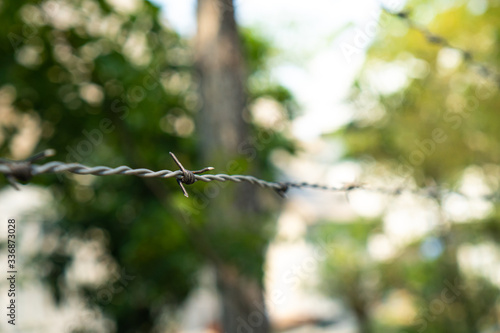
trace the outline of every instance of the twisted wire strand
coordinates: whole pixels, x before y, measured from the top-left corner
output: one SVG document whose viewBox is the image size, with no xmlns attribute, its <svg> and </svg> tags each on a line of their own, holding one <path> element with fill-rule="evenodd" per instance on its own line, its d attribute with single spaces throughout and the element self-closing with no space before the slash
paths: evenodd
<svg viewBox="0 0 500 333">
<path fill-rule="evenodd" d="M 6 176 L 12 186 L 18 189 L 16 181 L 21 180 L 28 181 L 31 177 L 44 174 L 69 172 L 74 174 L 99 176 L 126 175 L 148 178 L 175 178 L 180 186 L 185 196 L 189 195 L 182 184 L 191 184 L 197 181 L 210 182 L 224 182 L 228 181 L 237 183 L 246 182 L 264 188 L 271 189 L 283 197 L 290 188 L 305 189 L 305 188 L 348 194 L 352 191 L 359 189 L 391 196 L 396 196 L 405 193 L 435 199 L 440 199 L 449 194 L 456 194 L 471 199 L 479 199 L 496 202 L 500 201 L 500 193 L 496 192 L 491 194 L 473 197 L 460 192 L 436 186 L 424 188 L 411 189 L 400 186 L 392 189 L 377 187 L 372 187 L 357 183 L 338 186 L 331 186 L 302 182 L 276 182 L 263 180 L 250 175 L 206 174 L 199 174 L 214 169 L 210 167 L 195 171 L 186 170 L 172 152 L 172 157 L 180 169 L 175 171 L 167 170 L 154 171 L 149 169 L 143 168 L 134 169 L 127 166 L 121 166 L 114 168 L 103 166 L 90 167 L 77 163 L 66 163 L 58 161 L 37 165 L 31 162 L 51 155 L 52 151 L 47 150 L 23 161 L 13 161 L 0 159 L 0 172 Z"/>
<path fill-rule="evenodd" d="M 58 173 L 66 171 L 77 174 L 86 175 L 104 176 L 115 175 L 132 175 L 145 178 L 169 178 L 182 176 L 182 171 L 179 170 L 175 171 L 168 170 L 154 171 L 144 168 L 137 169 L 133 169 L 127 166 L 121 166 L 114 168 L 103 166 L 90 167 L 76 163 L 65 163 L 56 161 L 54 162 L 50 162 L 43 165 L 32 165 L 32 176 L 48 173 Z"/>
<path fill-rule="evenodd" d="M 247 182 L 254 185 L 257 185 L 263 188 L 277 189 L 281 189 L 284 183 L 272 182 L 259 179 L 253 176 L 242 175 L 238 175 L 218 174 L 212 175 L 195 175 L 196 179 L 206 182 L 217 181 L 226 182 L 224 181 L 229 181 L 238 183 L 243 182 Z"/>
<path fill-rule="evenodd" d="M 77 163 L 66 163 L 58 161 L 53 161 L 42 165 L 28 164 L 24 165 L 30 169 L 31 176 L 35 176 L 43 174 L 68 172 L 83 175 L 105 176 L 118 175 L 131 175 L 144 178 L 175 178 L 183 182 L 185 174 L 189 170 L 179 170 L 175 171 L 167 170 L 154 171 L 144 168 L 134 169 L 127 166 L 121 166 L 114 168 L 103 166 L 99 166 L 91 167 Z M 337 187 L 315 184 L 304 182 L 273 182 L 260 179 L 253 176 L 245 175 L 211 174 L 193 174 L 195 181 L 211 182 L 214 181 L 224 182 L 228 181 L 237 183 L 246 182 L 264 188 L 272 189 L 280 194 L 284 194 L 289 188 L 296 188 L 300 189 L 307 188 L 337 192 L 346 192 L 363 186 L 357 185 L 347 185 L 343 187 Z M 15 175 L 9 164 L 23 163 L 25 162 L 8 161 L 0 165 L 0 173 L 7 175 Z"/>
<path fill-rule="evenodd" d="M 474 67 L 476 73 L 485 78 L 493 80 L 496 84 L 496 85 L 500 87 L 500 75 L 497 70 L 492 67 L 492 66 L 479 61 L 475 60 L 472 52 L 454 45 L 446 38 L 432 32 L 426 27 L 418 23 L 409 17 L 409 12 L 404 11 L 394 12 L 382 6 L 382 10 L 383 10 L 390 15 L 394 16 L 406 22 L 409 27 L 421 33 L 430 44 L 440 45 L 444 47 L 458 51 L 461 55 L 464 62 L 468 63 Z"/>
</svg>

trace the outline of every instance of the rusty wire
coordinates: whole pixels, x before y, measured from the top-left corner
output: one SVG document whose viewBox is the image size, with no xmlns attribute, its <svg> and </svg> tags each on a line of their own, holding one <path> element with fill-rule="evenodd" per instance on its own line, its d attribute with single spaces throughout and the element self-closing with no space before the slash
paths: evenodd
<svg viewBox="0 0 500 333">
<path fill-rule="evenodd" d="M 500 75 L 496 69 L 492 66 L 476 60 L 472 52 L 463 48 L 456 46 L 443 36 L 433 33 L 429 29 L 410 18 L 410 11 L 402 11 L 394 12 L 382 6 L 383 10 L 390 15 L 394 16 L 406 22 L 409 27 L 421 33 L 429 43 L 437 45 L 458 51 L 462 57 L 463 61 L 473 67 L 477 74 L 485 78 L 494 81 L 500 88 Z"/>
<path fill-rule="evenodd" d="M 282 197 L 292 188 L 303 189 L 307 188 L 347 194 L 354 190 L 363 190 L 393 196 L 409 193 L 415 195 L 439 200 L 445 195 L 454 193 L 466 197 L 471 198 L 467 195 L 459 192 L 435 186 L 424 188 L 411 189 L 400 186 L 393 189 L 369 186 L 356 183 L 337 186 L 330 186 L 301 182 L 276 182 L 263 180 L 250 175 L 206 174 L 201 173 L 213 170 L 213 167 L 206 167 L 200 170 L 192 171 L 185 169 L 184 167 L 173 153 L 169 153 L 179 168 L 175 171 L 167 170 L 153 171 L 145 168 L 134 169 L 127 166 L 121 166 L 114 168 L 103 166 L 90 167 L 77 163 L 67 163 L 55 161 L 40 165 L 32 163 L 47 157 L 53 156 L 56 151 L 49 149 L 35 155 L 25 160 L 15 161 L 0 158 L 0 174 L 4 174 L 9 182 L 14 188 L 19 190 L 18 181 L 27 182 L 33 177 L 43 174 L 68 172 L 83 175 L 105 176 L 116 175 L 130 175 L 145 178 L 175 178 L 181 188 L 184 195 L 189 196 L 183 184 L 190 185 L 197 181 L 210 182 L 214 181 L 223 182 L 229 181 L 237 183 L 246 182 L 264 188 L 273 190 Z M 493 201 L 500 200 L 498 193 L 472 198 Z"/>
</svg>

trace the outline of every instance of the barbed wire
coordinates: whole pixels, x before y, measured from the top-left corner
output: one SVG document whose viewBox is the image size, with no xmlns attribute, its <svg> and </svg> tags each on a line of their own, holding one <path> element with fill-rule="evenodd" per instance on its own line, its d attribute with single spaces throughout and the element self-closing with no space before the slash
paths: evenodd
<svg viewBox="0 0 500 333">
<path fill-rule="evenodd" d="M 189 196 L 183 184 L 190 185 L 197 181 L 210 182 L 214 181 L 223 182 L 228 181 L 238 183 L 245 182 L 275 191 L 279 196 L 284 197 L 288 190 L 292 188 L 302 189 L 306 188 L 347 194 L 355 190 L 363 190 L 392 196 L 396 196 L 406 193 L 438 200 L 442 199 L 446 195 L 455 194 L 472 199 L 480 199 L 488 201 L 500 201 L 500 194 L 496 193 L 472 197 L 460 192 L 436 186 L 412 189 L 399 186 L 393 189 L 369 186 L 362 183 L 351 183 L 338 186 L 331 186 L 302 182 L 276 182 L 263 180 L 250 175 L 206 174 L 202 174 L 215 168 L 209 167 L 194 171 L 187 170 L 173 153 L 169 153 L 179 168 L 175 171 L 167 170 L 153 171 L 145 168 L 134 169 L 127 166 L 121 166 L 114 168 L 103 166 L 90 167 L 77 163 L 67 163 L 55 161 L 40 165 L 32 163 L 56 154 L 54 150 L 48 149 L 27 159 L 19 161 L 0 159 L 0 173 L 4 175 L 8 181 L 15 189 L 19 190 L 18 182 L 28 182 L 32 177 L 43 174 L 68 172 L 83 175 L 105 176 L 118 175 L 130 175 L 145 178 L 175 178 L 185 196 Z"/>
<path fill-rule="evenodd" d="M 410 11 L 403 11 L 393 12 L 382 5 L 382 10 L 383 10 L 390 15 L 394 16 L 406 22 L 409 27 L 421 33 L 429 43 L 446 47 L 458 51 L 461 55 L 464 62 L 474 67 L 476 73 L 485 78 L 494 81 L 500 88 L 500 75 L 497 70 L 493 68 L 493 66 L 475 60 L 474 54 L 470 51 L 459 47 L 450 42 L 447 38 L 432 32 L 426 27 L 418 23 L 410 18 Z"/>
<path fill-rule="evenodd" d="M 154 171 L 144 168 L 134 169 L 127 166 L 121 166 L 114 168 L 103 166 L 90 167 L 77 163 L 66 163 L 58 161 L 51 162 L 41 165 L 33 164 L 33 162 L 55 155 L 55 150 L 49 149 L 35 155 L 25 160 L 15 161 L 4 159 L 0 159 L 0 173 L 4 174 L 9 182 L 15 189 L 19 190 L 18 181 L 25 182 L 29 181 L 32 177 L 43 174 L 69 172 L 84 175 L 104 176 L 117 175 L 131 175 L 146 178 L 175 178 L 182 190 L 185 196 L 188 197 L 188 193 L 182 184 L 190 185 L 197 181 L 209 182 L 215 181 L 247 182 L 261 187 L 275 190 L 278 194 L 283 195 L 287 190 L 289 186 L 287 183 L 272 182 L 259 179 L 253 176 L 241 175 L 213 174 L 201 175 L 199 174 L 215 169 L 212 167 L 207 167 L 200 170 L 192 171 L 185 169 L 175 155 L 170 152 L 171 156 L 180 169 L 175 171 L 167 170 Z"/>
</svg>

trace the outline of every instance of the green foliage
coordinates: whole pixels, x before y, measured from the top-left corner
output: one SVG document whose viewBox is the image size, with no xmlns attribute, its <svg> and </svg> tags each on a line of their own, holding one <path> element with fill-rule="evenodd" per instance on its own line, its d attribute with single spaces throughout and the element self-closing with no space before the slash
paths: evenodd
<svg viewBox="0 0 500 333">
<path fill-rule="evenodd" d="M 193 120 L 200 106 L 192 55 L 187 43 L 161 23 L 159 8 L 146 1 L 141 1 L 139 8 L 129 13 L 118 11 L 105 1 L 71 1 L 45 2 L 27 1 L 2 1 L 0 9 L 0 32 L 4 37 L 0 42 L 0 95 L 9 112 L 6 120 L 0 120 L 0 155 L 7 157 L 19 155 L 15 139 L 20 137 L 28 120 L 34 123 L 31 141 L 32 147 L 25 154 L 53 147 L 57 152 L 56 160 L 94 165 L 145 167 L 154 170 L 177 168 L 167 153 L 173 150 L 186 167 L 197 166 L 197 138 Z M 45 237 L 54 236 L 59 243 L 52 252 L 37 254 L 32 263 L 43 268 L 45 282 L 52 288 L 57 301 L 65 292 L 64 275 L 72 259 L 66 244 L 73 238 L 102 241 L 117 264 L 133 277 L 123 292 L 114 294 L 109 302 L 101 302 L 95 285 L 82 287 L 89 297 L 91 305 L 101 306 L 106 315 L 115 320 L 118 332 L 148 332 L 158 318 L 154 309 L 169 304 L 178 305 L 193 287 L 198 269 L 206 260 L 206 253 L 197 248 L 189 228 L 210 236 L 210 232 L 204 231 L 204 206 L 195 204 L 208 199 L 203 192 L 207 185 L 197 183 L 188 189 L 194 198 L 187 203 L 175 182 L 170 180 L 147 180 L 126 176 L 103 177 L 48 175 L 34 178 L 33 183 L 50 188 L 55 198 L 58 217 L 44 222 Z M 267 229 L 244 230 L 239 233 L 229 227 L 218 230 L 219 235 L 213 239 L 217 251 L 252 272 L 261 271 L 265 246 L 272 233 Z M 270 44 L 246 29 L 243 34 L 250 76 L 266 76 L 266 60 L 270 53 Z M 293 149 L 293 145 L 277 130 L 259 153 L 257 161 L 247 161 L 248 168 L 272 176 L 268 156 L 273 149 L 280 147 Z M 268 81 L 262 89 L 250 90 L 250 102 L 264 95 L 278 102 L 288 111 L 294 106 L 293 99 L 287 90 Z M 254 125 L 254 136 L 264 130 Z M 228 186 L 222 191 L 235 191 L 234 186 Z M 269 221 L 269 216 L 260 216 L 264 220 Z"/>
<path fill-rule="evenodd" d="M 475 170 L 481 174 L 490 188 L 498 190 L 498 174 L 500 131 L 500 120 L 496 105 L 500 103 L 498 92 L 498 82 L 479 74 L 477 64 L 465 62 L 461 53 L 428 42 L 421 32 L 410 28 L 401 19 L 383 14 L 384 25 L 367 54 L 367 60 L 353 89 L 352 101 L 358 110 L 352 122 L 334 135 L 342 138 L 346 146 L 346 158 L 369 158 L 403 180 L 414 179 L 418 185 L 436 184 L 455 189 L 468 171 Z M 450 220 L 441 207 L 439 225 L 434 231 L 400 247 L 396 255 L 384 260 L 375 260 L 370 249 L 370 238 L 384 233 L 384 221 L 379 228 L 356 221 L 345 226 L 327 227 L 335 229 L 329 242 L 334 249 L 323 266 L 325 289 L 333 296 L 342 295 L 346 303 L 360 320 L 368 321 L 362 331 L 389 332 L 472 332 L 494 330 L 498 324 L 494 312 L 498 310 L 498 286 L 478 272 L 467 271 L 462 267 L 465 250 L 472 246 L 491 246 L 498 250 L 498 204 L 494 203 L 493 211 L 483 220 L 469 219 L 460 224 Z M 411 1 L 409 17 L 426 18 L 431 14 L 436 14 L 429 26 L 430 31 L 448 39 L 451 45 L 472 51 L 475 59 L 498 71 L 500 63 L 498 42 L 500 6 L 494 2 L 489 2 L 485 13 L 473 13 L 468 2 L 461 1 L 441 3 Z M 384 85 L 395 82 L 387 68 L 403 71 L 405 79 L 396 89 L 385 89 Z M 443 248 L 431 255 L 426 254 L 425 249 L 431 241 Z M 389 307 L 393 299 L 398 299 L 397 306 Z M 359 227 L 365 231 L 360 238 Z M 402 225 L 412 222 L 401 220 Z M 478 258 L 470 258 L 471 264 Z"/>
<path fill-rule="evenodd" d="M 500 162 L 497 146 L 499 131 L 496 113 L 490 111 L 499 103 L 496 84 L 474 72 L 474 66 L 460 61 L 460 54 L 429 43 L 420 32 L 410 29 L 407 34 L 400 34 L 396 28 L 406 24 L 397 18 L 391 17 L 384 20 L 395 20 L 387 28 L 382 38 L 370 48 L 365 68 L 353 92 L 353 101 L 358 102 L 364 98 L 373 100 L 371 108 L 362 103 L 358 103 L 360 116 L 340 133 L 345 139 L 350 157 L 367 154 L 392 163 L 396 166 L 402 163 L 412 169 L 412 174 L 422 183 L 431 179 L 439 183 L 456 181 L 466 166 Z M 438 15 L 429 28 L 435 33 L 448 37 L 451 44 L 472 50 L 476 58 L 486 61 L 493 66 L 498 63 L 498 51 L 486 45 L 494 45 L 492 38 L 498 30 L 494 17 L 498 17 L 499 6 L 491 5 L 485 15 L 478 16 L 470 14 L 465 6 L 458 6 Z M 367 78 L 368 73 L 384 66 L 402 66 L 406 72 L 408 83 L 400 90 L 388 94 L 380 93 Z M 383 116 L 370 119 L 376 112 L 382 112 Z M 382 77 L 384 72 L 374 72 Z M 455 69 L 453 61 L 459 61 Z"/>
</svg>

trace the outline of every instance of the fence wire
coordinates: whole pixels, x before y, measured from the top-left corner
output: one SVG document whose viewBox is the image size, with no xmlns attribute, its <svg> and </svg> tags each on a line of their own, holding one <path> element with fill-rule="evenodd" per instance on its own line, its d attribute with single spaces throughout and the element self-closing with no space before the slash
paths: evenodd
<svg viewBox="0 0 500 333">
<path fill-rule="evenodd" d="M 500 73 L 492 66 L 476 60 L 474 55 L 471 51 L 458 47 L 452 43 L 446 38 L 440 35 L 435 34 L 426 27 L 418 23 L 410 18 L 410 11 L 404 11 L 394 12 L 384 7 L 381 8 L 390 15 L 394 16 L 406 22 L 409 27 L 421 33 L 430 44 L 438 45 L 458 51 L 465 63 L 473 67 L 476 73 L 485 78 L 491 80 L 500 88 Z"/>
<path fill-rule="evenodd" d="M 0 173 L 6 176 L 8 181 L 15 189 L 19 190 L 18 182 L 27 182 L 35 176 L 52 173 L 61 173 L 68 172 L 83 175 L 105 176 L 118 175 L 128 175 L 146 178 L 175 178 L 185 196 L 189 196 L 184 186 L 192 184 L 197 181 L 210 182 L 224 182 L 228 181 L 237 183 L 246 182 L 263 188 L 273 190 L 283 198 L 290 188 L 303 189 L 313 189 L 347 194 L 355 190 L 363 190 L 391 196 L 396 196 L 406 193 L 433 199 L 440 200 L 447 195 L 456 194 L 469 199 L 478 199 L 493 202 L 500 201 L 500 193 L 495 193 L 474 197 L 460 192 L 437 186 L 413 189 L 403 187 L 389 188 L 374 187 L 364 184 L 347 184 L 339 186 L 331 186 L 302 182 L 276 182 L 263 180 L 250 175 L 202 174 L 215 168 L 209 167 L 194 171 L 186 170 L 173 153 L 169 153 L 179 168 L 175 171 L 167 170 L 153 171 L 145 168 L 134 169 L 127 166 L 120 166 L 115 168 L 104 166 L 89 167 L 78 163 L 66 163 L 58 161 L 49 162 L 44 164 L 33 164 L 33 162 L 55 155 L 55 151 L 48 149 L 25 160 L 15 161 L 0 158 Z"/>
</svg>

